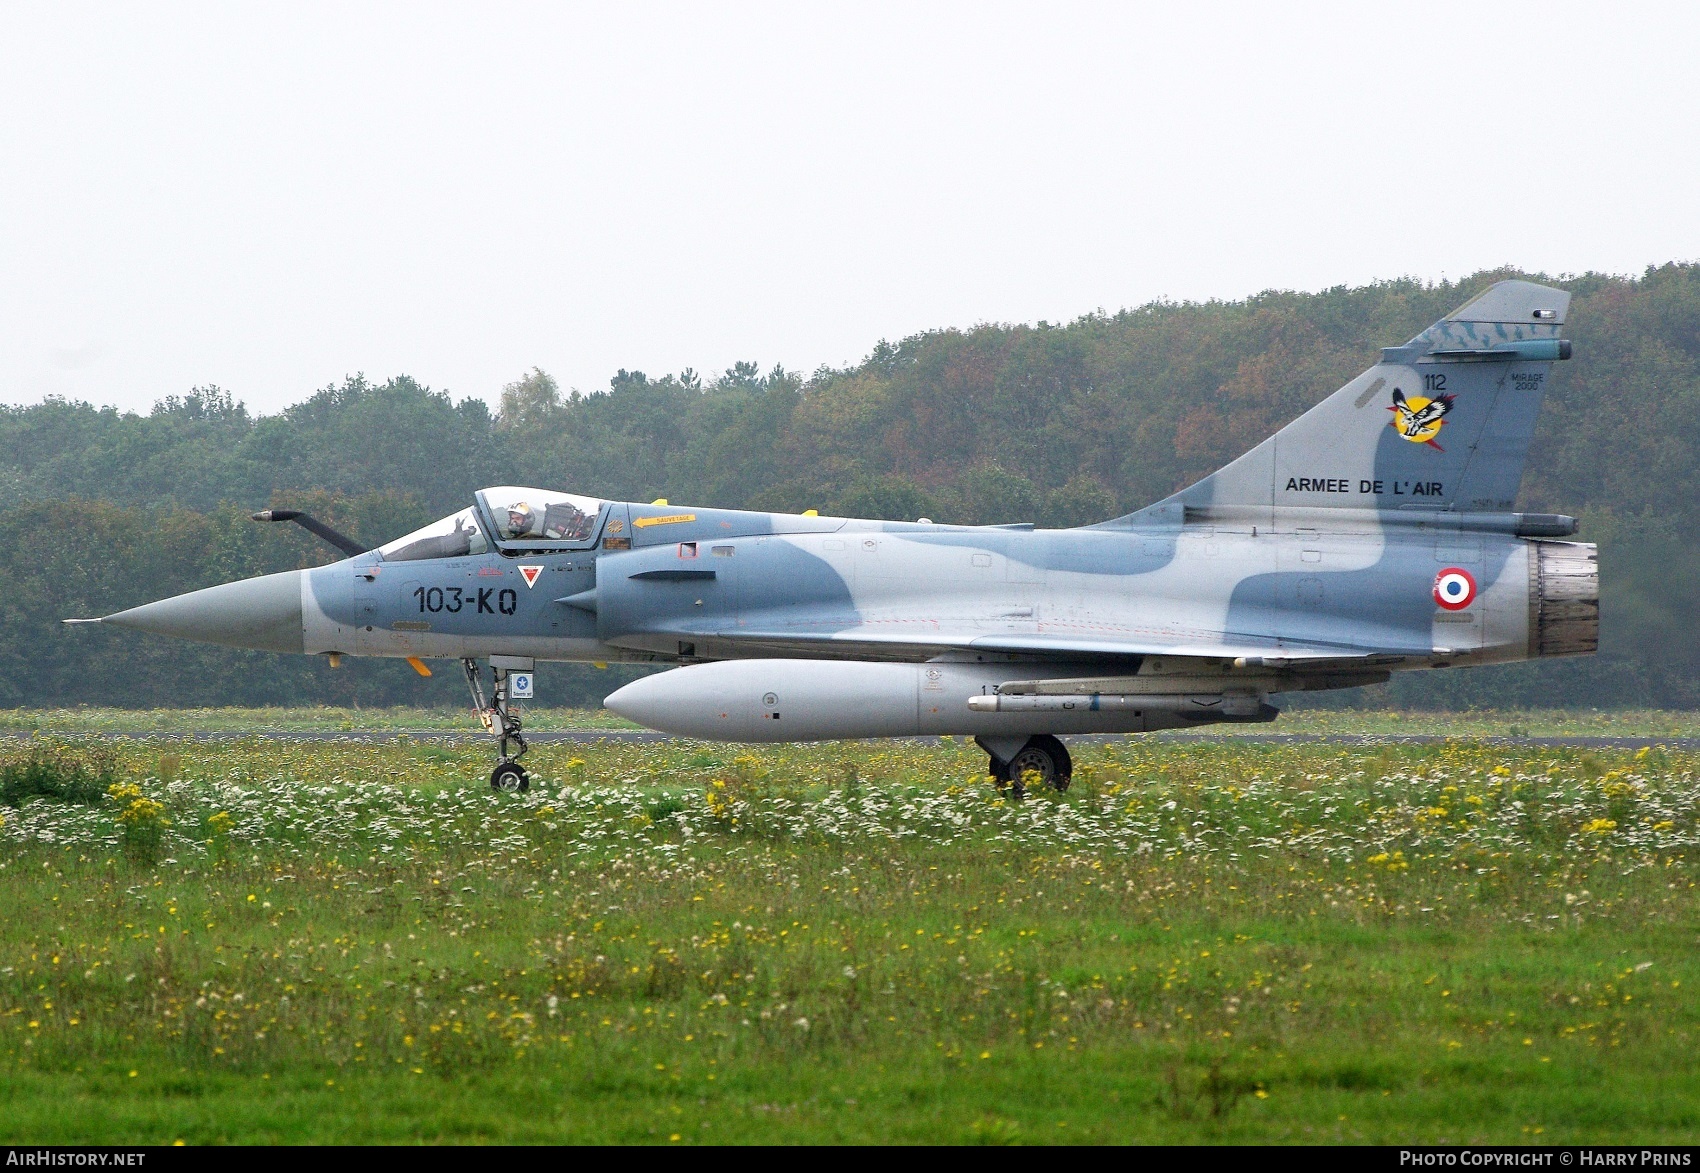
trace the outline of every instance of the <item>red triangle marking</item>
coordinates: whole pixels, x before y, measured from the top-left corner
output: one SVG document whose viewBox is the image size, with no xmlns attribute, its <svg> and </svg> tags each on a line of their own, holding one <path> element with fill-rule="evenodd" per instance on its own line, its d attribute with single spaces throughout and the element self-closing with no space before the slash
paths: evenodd
<svg viewBox="0 0 1700 1173">
<path fill-rule="evenodd" d="M 519 566 L 518 570 L 527 583 L 528 588 L 534 587 L 536 580 L 544 568 L 540 566 Z"/>
</svg>

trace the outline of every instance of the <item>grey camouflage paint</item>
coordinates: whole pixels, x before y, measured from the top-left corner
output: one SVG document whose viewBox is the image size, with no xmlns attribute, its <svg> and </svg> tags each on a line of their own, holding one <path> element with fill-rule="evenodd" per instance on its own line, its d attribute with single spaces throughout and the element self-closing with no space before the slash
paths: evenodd
<svg viewBox="0 0 1700 1173">
<path fill-rule="evenodd" d="M 1122 696 L 1191 694 L 1258 698 L 1293 689 L 1356 686 L 1397 670 L 1527 659 L 1541 612 L 1529 524 L 1511 512 L 1551 362 L 1556 357 L 1569 294 L 1527 282 L 1505 281 L 1429 328 L 1239 459 L 1157 505 L 1095 526 L 1063 531 L 902 523 L 625 503 L 609 504 L 589 541 L 493 549 L 479 556 L 390 563 L 374 552 L 299 575 L 303 652 L 426 657 L 530 656 L 538 660 L 700 662 L 753 660 L 948 663 L 951 701 L 927 718 L 938 732 L 1136 730 L 1174 722 L 1144 714 L 970 713 L 966 697 L 998 695 L 1001 682 L 1062 677 L 1093 680 Z M 1478 588 L 1467 608 L 1437 606 L 1436 573 L 1451 567 L 1469 572 Z M 433 588 L 470 601 L 464 608 L 424 613 L 422 600 Z"/>
</svg>

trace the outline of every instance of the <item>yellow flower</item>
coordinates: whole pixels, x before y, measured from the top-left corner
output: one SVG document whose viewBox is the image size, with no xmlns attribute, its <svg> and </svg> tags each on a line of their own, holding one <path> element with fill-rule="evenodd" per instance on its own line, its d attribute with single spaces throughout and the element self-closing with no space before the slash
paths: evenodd
<svg viewBox="0 0 1700 1173">
<path fill-rule="evenodd" d="M 169 821 L 162 817 L 166 809 L 163 804 L 145 797 L 134 797 L 126 809 L 117 816 L 118 822 L 140 826 L 157 823 L 161 825 L 169 825 Z"/>
</svg>

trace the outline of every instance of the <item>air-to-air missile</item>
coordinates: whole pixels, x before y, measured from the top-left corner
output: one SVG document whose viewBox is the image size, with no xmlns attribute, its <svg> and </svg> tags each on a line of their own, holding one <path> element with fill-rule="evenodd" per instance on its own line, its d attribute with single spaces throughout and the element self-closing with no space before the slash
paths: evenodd
<svg viewBox="0 0 1700 1173">
<path fill-rule="evenodd" d="M 525 789 L 519 698 L 537 661 L 634 662 L 682 665 L 627 684 L 605 700 L 611 710 L 654 729 L 694 738 L 765 742 L 942 734 L 975 735 L 996 779 L 1066 786 L 1072 766 L 1059 734 L 1132 732 L 1273 719 L 1272 694 L 1382 683 L 1394 672 L 1592 653 L 1598 642 L 1598 572 L 1595 546 L 1558 540 L 1576 532 L 1573 517 L 1514 512 L 1526 453 L 1552 363 L 1571 356 L 1560 334 L 1570 295 L 1529 282 L 1503 281 L 1421 333 L 1240 458 L 1166 499 L 1126 516 L 1071 530 L 897 522 L 612 501 L 527 487 L 489 487 L 461 512 L 372 550 L 290 510 L 264 512 L 257 519 L 303 523 L 349 556 L 331 565 L 228 583 L 87 621 L 232 646 L 329 657 L 372 656 L 460 659 L 484 727 L 499 739 L 493 787 Z"/>
</svg>

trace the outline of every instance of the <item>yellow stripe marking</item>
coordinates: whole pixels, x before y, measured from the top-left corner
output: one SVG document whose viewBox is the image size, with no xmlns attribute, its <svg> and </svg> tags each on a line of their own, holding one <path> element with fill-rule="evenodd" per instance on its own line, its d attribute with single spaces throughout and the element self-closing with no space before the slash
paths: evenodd
<svg viewBox="0 0 1700 1173">
<path fill-rule="evenodd" d="M 658 525 L 692 522 L 696 521 L 696 515 L 692 513 L 686 513 L 634 519 L 632 524 L 636 527 L 641 528 Z"/>
</svg>

